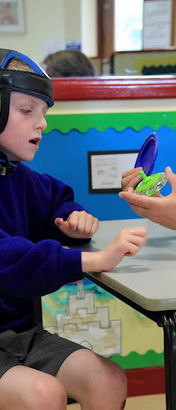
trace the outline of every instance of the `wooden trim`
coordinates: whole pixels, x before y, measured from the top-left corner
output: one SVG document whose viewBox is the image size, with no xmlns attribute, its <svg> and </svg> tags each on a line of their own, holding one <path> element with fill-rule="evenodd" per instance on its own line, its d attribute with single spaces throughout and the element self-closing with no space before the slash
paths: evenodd
<svg viewBox="0 0 176 410">
<path fill-rule="evenodd" d="M 100 55 L 101 59 L 109 59 L 114 49 L 114 0 L 97 0 L 97 16 L 98 38 L 98 54 Z"/>
<path fill-rule="evenodd" d="M 52 80 L 54 91 L 54 97 L 55 101 L 103 100 L 119 100 L 142 99 L 169 98 L 176 98 L 176 75 L 166 75 L 164 76 L 134 76 L 125 77 L 127 76 L 97 77 L 87 78 L 83 77 L 77 78 L 53 78 Z"/>
<path fill-rule="evenodd" d="M 149 395 L 156 394 L 161 394 L 165 393 L 165 375 L 164 368 L 163 366 L 160 366 L 156 367 L 150 367 L 139 369 L 125 370 L 126 376 L 127 376 L 128 390 L 128 397 L 137 396 Z"/>
<path fill-rule="evenodd" d="M 171 45 L 174 46 L 176 45 L 176 1 L 174 0 L 172 0 L 172 20 L 171 35 Z"/>
<path fill-rule="evenodd" d="M 170 53 L 176 52 L 176 47 L 171 47 L 173 48 L 166 48 L 162 49 L 162 48 L 160 49 L 156 48 L 158 49 L 152 49 L 148 48 L 148 49 L 137 50 L 121 51 L 115 51 L 114 50 L 113 55 L 126 54 L 139 54 L 151 52 L 156 53 L 165 53 L 165 52 L 169 53 L 172 52 Z"/>
<path fill-rule="evenodd" d="M 97 0 L 97 38 L 98 54 L 102 60 L 104 53 L 104 35 L 102 21 L 102 7 L 101 0 Z"/>
</svg>

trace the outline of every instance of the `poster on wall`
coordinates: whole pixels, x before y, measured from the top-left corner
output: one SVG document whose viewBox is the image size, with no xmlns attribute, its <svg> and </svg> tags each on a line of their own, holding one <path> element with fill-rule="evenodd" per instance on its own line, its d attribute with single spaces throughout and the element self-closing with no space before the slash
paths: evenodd
<svg viewBox="0 0 176 410">
<path fill-rule="evenodd" d="M 94 193 L 113 193 L 121 191 L 121 177 L 122 173 L 128 170 L 133 168 L 138 154 L 138 150 L 123 150 L 119 151 L 98 151 L 88 152 L 88 162 L 89 184 L 89 192 Z"/>
<path fill-rule="evenodd" d="M 23 0 L 9 0 L 11 1 L 0 0 L 0 32 L 9 33 L 23 33 L 25 29 L 24 18 L 24 5 Z"/>
<path fill-rule="evenodd" d="M 172 14 L 172 0 L 153 0 L 149 1 L 144 1 L 144 16 L 143 39 L 143 49 L 155 48 L 159 48 L 159 49 L 171 46 L 171 36 Z"/>
<path fill-rule="evenodd" d="M 96 285 L 87 280 L 85 280 L 65 285 L 58 291 L 42 298 L 43 325 L 45 329 L 52 333 L 56 333 L 61 337 L 71 340 L 104 356 L 108 357 L 114 354 L 121 354 L 122 350 L 122 322 L 117 309 L 116 308 L 116 299 L 107 292 Z"/>
</svg>

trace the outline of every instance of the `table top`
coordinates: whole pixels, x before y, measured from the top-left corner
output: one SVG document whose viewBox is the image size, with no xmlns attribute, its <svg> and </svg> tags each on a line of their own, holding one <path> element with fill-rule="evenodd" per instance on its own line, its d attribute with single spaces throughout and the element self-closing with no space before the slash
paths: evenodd
<svg viewBox="0 0 176 410">
<path fill-rule="evenodd" d="M 99 285 L 104 284 L 111 290 L 112 289 L 118 292 L 135 303 L 147 310 L 156 311 L 176 310 L 176 231 L 170 230 L 143 218 L 137 219 L 102 221 L 100 224 L 100 228 L 93 238 L 91 244 L 85 249 L 93 251 L 103 249 L 119 231 L 125 227 L 138 226 L 145 226 L 148 231 L 148 239 L 146 244 L 135 257 L 125 257 L 116 268 L 109 272 L 93 273 L 87 274 L 90 280 L 95 278 L 99 280 Z"/>
</svg>

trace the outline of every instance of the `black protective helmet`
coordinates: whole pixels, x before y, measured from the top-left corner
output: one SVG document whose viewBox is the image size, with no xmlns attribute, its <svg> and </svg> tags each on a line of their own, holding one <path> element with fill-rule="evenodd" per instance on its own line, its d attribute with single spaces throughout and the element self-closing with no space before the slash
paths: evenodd
<svg viewBox="0 0 176 410">
<path fill-rule="evenodd" d="M 10 96 L 12 91 L 20 92 L 34 96 L 43 99 L 47 103 L 49 107 L 53 106 L 54 102 L 53 97 L 53 90 L 51 81 L 49 77 L 46 73 L 36 62 L 25 55 L 14 50 L 4 49 L 0 48 L 0 89 L 1 99 L 0 122 L 0 133 L 5 129 L 8 119 L 9 114 Z M 32 68 L 34 72 L 21 71 L 13 70 L 9 70 L 7 67 L 9 63 L 14 57 L 26 63 Z"/>
</svg>

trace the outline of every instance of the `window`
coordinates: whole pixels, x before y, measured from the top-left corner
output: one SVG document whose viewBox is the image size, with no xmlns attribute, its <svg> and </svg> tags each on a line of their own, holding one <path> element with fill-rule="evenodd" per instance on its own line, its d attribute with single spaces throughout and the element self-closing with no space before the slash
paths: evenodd
<svg viewBox="0 0 176 410">
<path fill-rule="evenodd" d="M 138 50 L 142 49 L 143 35 L 143 0 L 131 0 L 133 1 L 125 0 L 115 0 L 115 11 L 114 32 L 115 30 L 114 37 L 115 41 L 114 42 L 114 47 L 115 51 L 123 51 Z"/>
</svg>

